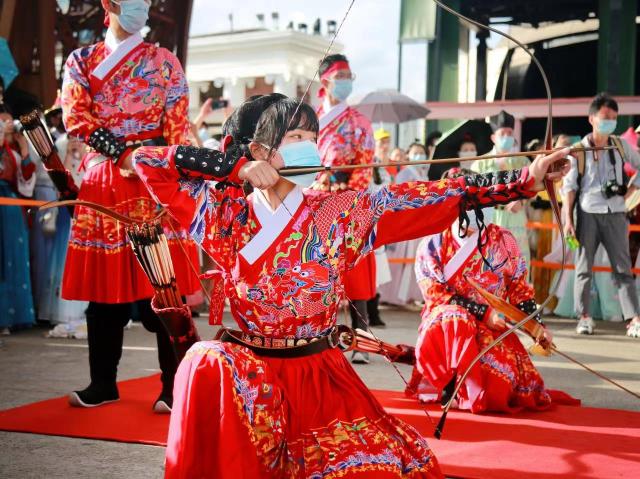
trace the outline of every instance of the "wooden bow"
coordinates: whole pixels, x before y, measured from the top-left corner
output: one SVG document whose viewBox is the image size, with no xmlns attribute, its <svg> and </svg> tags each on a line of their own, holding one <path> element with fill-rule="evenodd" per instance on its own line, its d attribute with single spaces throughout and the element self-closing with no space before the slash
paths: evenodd
<svg viewBox="0 0 640 479">
<path fill-rule="evenodd" d="M 544 334 L 544 326 L 536 320 L 528 321 L 528 314 L 522 311 L 513 305 L 491 293 L 482 287 L 477 281 L 470 277 L 464 278 L 485 300 L 490 307 L 496 312 L 500 313 L 510 322 L 515 325 L 526 319 L 521 328 L 533 339 L 535 348 L 532 352 L 536 354 L 550 355 L 555 347 L 553 343 L 548 342 Z"/>
<path fill-rule="evenodd" d="M 522 329 L 533 339 L 534 343 L 529 349 L 530 353 L 536 355 L 549 356 L 555 353 L 565 358 L 574 363 L 603 380 L 611 384 L 637 398 L 640 399 L 640 394 L 630 390 L 612 379 L 601 373 L 592 369 L 568 354 L 559 350 L 553 342 L 549 342 L 544 334 L 544 327 L 537 321 L 529 321 L 527 314 L 504 300 L 483 289 L 480 284 L 471 278 L 466 278 L 467 282 L 476 289 L 489 305 L 493 309 L 504 316 L 508 322 L 516 325 L 522 322 L 523 326 Z M 505 337 L 513 331 L 515 326 L 507 329 L 501 336 Z"/>
<path fill-rule="evenodd" d="M 442 434 L 448 411 L 454 402 L 457 395 L 471 369 L 487 352 L 500 343 L 509 335 L 522 328 L 536 316 L 540 314 L 555 294 L 559 285 L 566 266 L 566 242 L 562 228 L 560 228 L 562 247 L 562 261 L 558 279 L 553 289 L 535 312 L 523 318 L 484 348 L 474 359 L 458 380 L 450 399 L 445 406 L 439 422 L 434 432 L 434 436 L 439 439 Z M 510 35 L 487 25 L 483 24 L 465 16 L 438 0 L 432 0 L 441 8 L 462 20 L 483 29 L 503 36 L 522 48 L 536 66 L 540 73 L 544 84 L 547 98 L 547 115 L 544 146 L 545 150 L 552 150 L 552 98 L 550 86 L 547 75 L 538 59 L 525 45 Z M 556 221 L 561 225 L 560 209 L 554 185 L 552 181 L 545 179 L 544 183 Z"/>
</svg>

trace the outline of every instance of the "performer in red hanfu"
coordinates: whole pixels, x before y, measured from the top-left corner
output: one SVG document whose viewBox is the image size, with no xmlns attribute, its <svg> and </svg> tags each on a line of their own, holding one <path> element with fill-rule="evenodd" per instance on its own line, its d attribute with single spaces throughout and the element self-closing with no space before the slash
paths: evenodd
<svg viewBox="0 0 640 479">
<path fill-rule="evenodd" d="M 188 128 L 188 87 L 183 71 L 176 57 L 165 49 L 143 41 L 139 31 L 145 26 L 150 3 L 144 0 L 111 1 L 101 0 L 109 23 L 105 41 L 74 51 L 67 60 L 62 90 L 63 119 L 69 136 L 78 137 L 93 149 L 83 160 L 85 172 L 78 199 L 93 201 L 137 220 L 151 219 L 157 212 L 157 205 L 137 176 L 120 168 L 123 163 L 140 144 L 186 144 Z M 172 400 L 173 377 L 177 366 L 168 337 L 149 305 L 153 290 L 128 245 L 123 225 L 91 209 L 79 206 L 75 208 L 61 295 L 66 299 L 88 301 L 87 318 L 91 383 L 86 389 L 71 393 L 71 405 L 89 407 L 117 400 L 116 371 L 122 352 L 123 328 L 133 314 L 132 305 L 136 303 L 139 316 L 146 328 L 157 334 L 163 389 L 154 407 L 158 412 L 169 412 Z M 178 230 L 178 237 L 169 229 L 167 233 L 174 258 L 185 258 L 178 242 L 182 242 L 197 265 L 196 245 L 189 243 L 185 230 Z M 180 261 L 177 276 L 182 294 L 191 294 L 199 289 L 196 278 L 185 261 Z"/>
<path fill-rule="evenodd" d="M 456 373 L 462 374 L 479 352 L 507 328 L 504 318 L 491 308 L 466 278 L 472 278 L 490 293 L 508 301 L 527 314 L 533 313 L 537 307 L 532 286 L 527 282 L 528 272 L 516 240 L 509 231 L 491 223 L 480 231 L 476 226 L 475 215 L 470 211 L 468 226 L 462 229 L 458 220 L 441 233 L 425 238 L 418 248 L 415 266 L 415 273 L 425 301 L 416 349 L 416 365 L 412 379 L 406 391 L 410 396 L 417 393 L 420 400 L 448 400 L 456 381 Z M 545 390 L 543 380 L 517 336 L 512 334 L 482 357 L 467 377 L 456 398 L 459 408 L 468 409 L 475 413 L 487 411 L 514 412 L 523 409 L 541 410 L 549 407 L 553 400 L 572 404 L 577 402 L 562 392 Z M 549 343 L 553 342 L 551 332 L 544 328 L 544 338 Z M 540 316 L 535 319 L 542 324 Z"/>
<path fill-rule="evenodd" d="M 529 169 L 439 181 L 390 185 L 375 193 L 349 190 L 338 194 L 309 190 L 316 174 L 281 177 L 277 171 L 284 167 L 321 165 L 317 147 L 318 121 L 309 105 L 274 94 L 248 100 L 230 117 L 223 129 L 227 136 L 224 153 L 184 146 L 138 148 L 135 154 L 135 169 L 156 198 L 181 223 L 218 265 L 233 317 L 241 330 L 222 329 L 217 340 L 200 342 L 189 350 L 177 373 L 166 458 L 166 478 L 214 477 L 219 479 L 243 477 L 278 478 L 345 477 L 370 478 L 442 478 L 440 469 L 425 440 L 414 429 L 385 412 L 339 350 L 336 323 L 339 305 L 344 295 L 344 276 L 360 258 L 382 244 L 432 234 L 450 225 L 462 210 L 532 197 L 549 165 L 562 156 L 558 154 L 534 162 Z M 222 302 L 213 301 L 212 319 L 219 323 Z M 245 180 L 256 189 L 247 197 L 240 185 Z"/>
<path fill-rule="evenodd" d="M 370 121 L 356 110 L 347 105 L 346 100 L 351 93 L 354 76 L 345 55 L 335 54 L 326 57 L 321 63 L 319 69 L 321 87 L 318 93 L 323 102 L 318 111 L 320 129 L 317 143 L 323 166 L 341 166 L 373 163 L 374 147 L 374 139 Z M 376 265 L 374 253 L 360 260 L 355 268 L 348 272 L 345 278 L 346 296 L 349 300 L 352 327 L 367 330 L 369 323 L 367 302 L 376 296 Z M 372 180 L 372 170 L 367 168 L 348 171 L 337 171 L 332 175 L 322 174 L 318 179 L 318 184 L 325 186 L 331 184 L 332 189 L 340 191 L 347 189 L 358 190 L 367 190 Z M 368 363 L 368 353 L 354 352 L 351 359 L 355 363 Z"/>
</svg>

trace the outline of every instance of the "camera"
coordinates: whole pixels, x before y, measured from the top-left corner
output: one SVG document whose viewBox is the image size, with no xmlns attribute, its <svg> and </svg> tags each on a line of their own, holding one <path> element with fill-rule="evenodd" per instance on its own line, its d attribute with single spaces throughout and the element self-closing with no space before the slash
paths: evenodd
<svg viewBox="0 0 640 479">
<path fill-rule="evenodd" d="M 617 180 L 611 179 L 606 182 L 606 183 L 602 185 L 601 190 L 604 197 L 608 199 L 618 195 L 623 197 L 627 192 L 627 188 L 626 184 L 618 184 Z"/>
</svg>

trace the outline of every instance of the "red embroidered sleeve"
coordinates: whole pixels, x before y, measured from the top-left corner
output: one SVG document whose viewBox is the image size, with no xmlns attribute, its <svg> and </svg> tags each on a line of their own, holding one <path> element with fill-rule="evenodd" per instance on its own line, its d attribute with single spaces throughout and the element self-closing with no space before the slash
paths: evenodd
<svg viewBox="0 0 640 479">
<path fill-rule="evenodd" d="M 188 134 L 190 127 L 188 116 L 189 95 L 187 81 L 184 72 L 180 63 L 176 57 L 165 49 L 159 49 L 159 51 L 166 55 L 167 59 L 163 67 L 167 69 L 168 80 L 166 88 L 167 92 L 163 122 L 163 135 L 169 145 L 183 145 L 188 144 Z"/>
<path fill-rule="evenodd" d="M 459 215 L 462 210 L 508 203 L 516 199 L 527 198 L 534 194 L 530 191 L 533 181 L 526 168 L 495 174 L 477 175 L 452 179 L 445 179 L 435 182 L 411 182 L 385 186 L 376 193 L 358 192 L 348 192 L 337 195 L 339 202 L 348 210 L 341 213 L 345 226 L 349 258 L 348 263 L 355 263 L 362 256 L 385 244 L 413 239 L 440 232 L 450 225 Z"/>
<path fill-rule="evenodd" d="M 68 134 L 86 140 L 90 134 L 101 126 L 92 113 L 92 98 L 89 89 L 89 77 L 83 57 L 89 57 L 95 47 L 88 47 L 72 52 L 65 63 L 65 69 L 61 92 L 61 102 L 65 127 Z"/>
<path fill-rule="evenodd" d="M 188 228 L 190 236 L 214 257 L 218 252 L 219 240 L 231 241 L 233 233 L 239 233 L 233 227 L 234 221 L 239 220 L 242 228 L 248 220 L 247 203 L 241 188 L 233 187 L 222 188 L 209 180 L 223 181 L 237 176 L 236 172 L 241 162 L 223 163 L 226 167 L 216 176 L 199 170 L 195 165 L 202 169 L 214 171 L 218 164 L 216 159 L 225 159 L 224 154 L 213 150 L 182 146 L 170 147 L 141 147 L 134 152 L 134 164 L 137 173 L 155 200 L 170 212 L 184 228 Z M 188 169 L 184 166 L 193 163 L 195 169 Z"/>
</svg>

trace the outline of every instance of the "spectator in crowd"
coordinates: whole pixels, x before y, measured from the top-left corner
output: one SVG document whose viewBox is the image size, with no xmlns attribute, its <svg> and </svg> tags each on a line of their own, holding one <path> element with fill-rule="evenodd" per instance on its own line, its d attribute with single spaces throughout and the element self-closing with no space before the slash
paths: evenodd
<svg viewBox="0 0 640 479">
<path fill-rule="evenodd" d="M 405 305 L 413 303 L 421 299 L 420 291 L 416 283 L 412 263 L 390 263 L 389 267 L 393 280 L 383 285 L 379 289 L 380 298 L 382 302 L 395 305 Z M 402 259 L 414 257 L 420 239 L 415 239 L 386 245 L 388 259 Z M 396 183 L 402 183 L 410 181 L 426 181 L 428 176 L 429 165 L 410 165 L 403 168 L 396 177 Z M 408 157 L 410 161 L 421 161 L 427 159 L 427 150 L 425 146 L 419 143 L 412 143 L 408 149 Z"/>
<path fill-rule="evenodd" d="M 410 181 L 426 181 L 428 178 L 429 165 L 421 165 L 418 164 L 414 165 L 409 165 L 403 168 L 398 174 L 396 178 L 396 182 L 399 183 Z M 410 144 L 408 151 L 408 159 L 413 162 L 424 161 L 428 159 L 427 148 L 423 144 L 417 142 Z"/>
<path fill-rule="evenodd" d="M 390 163 L 402 163 L 407 161 L 407 154 L 404 149 L 399 147 L 395 147 L 390 154 Z M 391 166 L 387 167 L 387 170 L 391 175 L 395 182 L 398 172 L 404 167 L 397 165 L 399 166 Z"/>
<path fill-rule="evenodd" d="M 517 239 L 521 253 L 525 259 L 525 263 L 529 268 L 530 260 L 530 250 L 526 226 L 527 218 L 523 200 L 518 200 L 503 206 L 497 206 L 493 213 L 493 223 L 506 229 Z M 490 118 L 493 132 L 491 139 L 495 146 L 489 154 L 507 153 L 514 151 L 516 143 L 514 135 L 515 118 L 504 110 L 497 115 Z M 483 173 L 503 171 L 521 168 L 530 164 L 527 158 L 520 156 L 513 157 L 477 160 L 470 166 L 475 173 Z"/>
<path fill-rule="evenodd" d="M 463 138 L 458 149 L 458 157 L 462 158 L 466 158 L 473 157 L 478 155 L 477 146 L 472 136 L 468 134 L 463 136 Z M 474 160 L 460 160 L 460 168 L 465 169 L 469 169 L 473 161 Z"/>
<path fill-rule="evenodd" d="M 593 318 L 599 318 L 610 321 L 617 322 L 623 321 L 622 312 L 617 296 L 618 292 L 612 280 L 612 272 L 594 272 L 592 281 L 589 310 Z M 569 271 L 562 275 L 560 283 L 557 288 L 555 301 L 549 303 L 549 309 L 553 314 L 564 317 L 575 317 L 575 309 L 574 293 L 575 281 L 575 271 Z M 544 257 L 545 262 L 559 263 L 562 258 L 562 244 L 560 236 L 556 234 L 551 252 Z M 602 243 L 597 249 L 594 261 L 595 266 L 608 267 L 612 266 Z M 567 147 L 574 143 L 575 138 L 565 134 L 558 134 L 553 143 L 555 148 Z M 575 252 L 570 250 L 566 258 L 569 263 L 575 264 Z M 552 284 L 556 282 L 560 275 L 556 270 Z M 548 198 L 545 192 L 540 192 L 543 198 Z M 561 199 L 559 191 L 557 196 Z"/>
<path fill-rule="evenodd" d="M 29 269 L 29 242 L 27 226 L 22 208 L 15 206 L 0 206 L 0 334 L 8 335 L 12 329 L 28 327 L 34 323 L 34 310 Z M 31 162 L 26 139 L 18 132 L 14 130 L 13 117 L 8 107 L 2 102 L 3 86 L 0 84 L 0 196 L 10 198 L 31 197 L 35 184 L 35 165 Z"/>
<path fill-rule="evenodd" d="M 640 307 L 634 280 L 631 270 L 631 264 L 625 203 L 625 195 L 630 194 L 640 186 L 640 177 L 636 177 L 627 190 L 628 179 L 624 170 L 624 163 L 630 161 L 637 169 L 640 165 L 640 155 L 629 146 L 626 141 L 614 136 L 618 112 L 618 105 L 614 98 L 604 92 L 594 98 L 589 108 L 589 120 L 593 130 L 581 140 L 582 146 L 612 146 L 616 148 L 607 151 L 577 152 L 571 159 L 571 169 L 563 182 L 563 222 L 566 235 L 575 236 L 580 245 L 577 251 L 574 295 L 576 311 L 580 318 L 575 331 L 579 334 L 593 334 L 595 326 L 589 309 L 592 274 L 596 252 L 599 245 L 604 244 L 613 268 L 613 276 L 624 318 L 629 320 L 627 335 L 640 338 Z"/>
<path fill-rule="evenodd" d="M 47 333 L 51 337 L 62 337 L 84 339 L 87 335 L 85 313 L 88 303 L 83 301 L 71 301 L 62 299 L 60 293 L 71 223 L 71 217 L 67 208 L 58 208 L 36 212 L 33 223 L 30 238 L 34 301 L 37 319 L 51 323 L 55 327 Z M 53 106 L 45 112 L 45 119 L 55 141 L 57 149 L 66 169 L 70 171 L 77 185 L 80 185 L 82 177 L 81 160 L 87 150 L 86 145 L 76 138 L 71 138 L 66 134 L 63 123 L 57 123 L 62 113 L 59 97 Z M 34 198 L 43 201 L 55 201 L 59 196 L 38 155 L 32 154 L 36 167 L 36 181 Z"/>
<path fill-rule="evenodd" d="M 391 134 L 387 130 L 380 128 L 374 131 L 375 150 L 374 151 L 374 163 L 381 164 L 391 162 L 390 147 Z M 394 181 L 393 167 L 376 167 L 373 172 L 373 180 L 376 185 L 388 184 Z"/>
<path fill-rule="evenodd" d="M 88 302 L 62 300 L 60 291 L 71 221 L 69 211 L 65 208 L 57 208 L 36 212 L 33 223 L 30 238 L 34 302 L 37 319 L 60 326 L 52 332 L 52 336 L 75 337 L 86 337 L 84 314 Z M 77 176 L 79 172 L 80 160 L 86 149 L 85 145 L 77 139 L 69 139 L 64 130 L 64 126 L 57 121 L 62 114 L 59 96 L 53 106 L 46 111 L 45 118 L 66 168 Z M 58 194 L 38 155 L 33 153 L 32 157 L 36 167 L 36 180 L 34 198 L 45 202 L 56 201 Z"/>
</svg>

